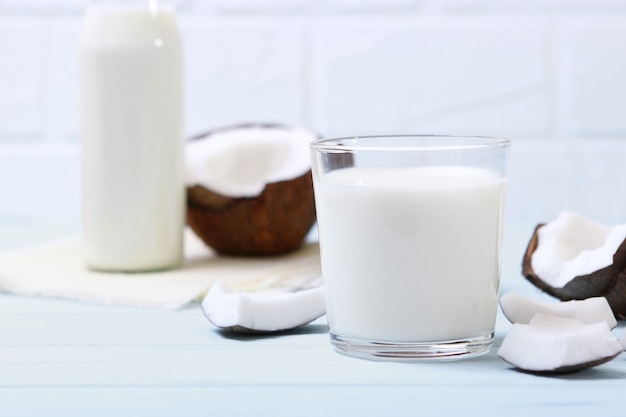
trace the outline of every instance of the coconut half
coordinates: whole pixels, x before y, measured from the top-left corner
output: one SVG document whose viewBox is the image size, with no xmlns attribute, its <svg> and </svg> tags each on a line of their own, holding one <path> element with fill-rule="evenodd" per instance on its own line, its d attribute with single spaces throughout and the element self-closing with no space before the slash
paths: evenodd
<svg viewBox="0 0 626 417">
<path fill-rule="evenodd" d="M 566 318 L 574 319 L 586 324 L 591 324 L 599 322 L 605 322 L 611 330 L 618 324 L 605 297 L 593 297 L 583 300 L 574 300 L 562 302 L 546 303 L 526 297 L 516 292 L 512 291 L 503 295 L 500 299 L 500 305 L 504 314 L 511 323 L 528 324 L 536 314 L 541 313 Z"/>
<path fill-rule="evenodd" d="M 576 320 L 539 313 L 533 317 L 529 324 L 514 324 L 505 337 L 497 354 L 500 358 L 519 369 L 527 372 L 538 373 L 560 373 L 573 372 L 602 364 L 614 359 L 623 351 L 623 347 L 604 322 L 589 324 L 584 324 Z"/>
<path fill-rule="evenodd" d="M 285 331 L 305 325 L 311 322 L 325 314 L 324 291 L 321 285 L 310 288 L 289 290 L 285 289 L 268 289 L 257 291 L 238 291 L 219 282 L 212 286 L 201 305 L 203 312 L 210 322 L 217 327 L 243 333 L 269 333 Z"/>
<path fill-rule="evenodd" d="M 258 256 L 276 255 L 293 251 L 299 247 L 315 221 L 315 209 L 310 162 L 309 145 L 318 135 L 305 128 L 266 124 L 251 124 L 234 126 L 213 131 L 195 138 L 186 144 L 187 222 L 197 235 L 218 253 L 229 255 Z"/>
<path fill-rule="evenodd" d="M 563 300 L 578 300 L 594 297 L 605 297 L 617 318 L 626 318 L 626 225 L 621 225 L 611 228 L 587 219 L 576 213 L 564 212 L 559 214 L 554 221 L 537 226 L 527 247 L 522 264 L 522 274 L 532 283 L 549 294 Z"/>
</svg>

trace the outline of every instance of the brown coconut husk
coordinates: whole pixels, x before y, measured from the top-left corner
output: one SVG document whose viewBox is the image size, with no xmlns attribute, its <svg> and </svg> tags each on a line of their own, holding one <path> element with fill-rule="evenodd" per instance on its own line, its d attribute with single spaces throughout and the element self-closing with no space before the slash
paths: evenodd
<svg viewBox="0 0 626 417">
<path fill-rule="evenodd" d="M 315 207 L 311 171 L 296 178 L 268 184 L 258 197 L 233 198 L 220 195 L 201 186 L 195 186 L 187 188 L 187 222 L 196 234 L 209 246 L 220 254 L 238 256 L 267 256 L 283 254 L 293 251 L 301 246 L 305 237 L 315 222 Z"/>
<path fill-rule="evenodd" d="M 599 296 L 605 297 L 612 309 L 616 319 L 626 319 L 626 239 L 620 246 L 613 257 L 613 264 L 589 274 L 577 276 L 561 288 L 554 287 L 548 284 L 535 274 L 531 264 L 531 258 L 539 243 L 538 230 L 546 224 L 542 223 L 537 225 L 530 240 L 522 261 L 522 274 L 533 284 L 545 292 L 563 301 L 584 299 Z"/>
</svg>

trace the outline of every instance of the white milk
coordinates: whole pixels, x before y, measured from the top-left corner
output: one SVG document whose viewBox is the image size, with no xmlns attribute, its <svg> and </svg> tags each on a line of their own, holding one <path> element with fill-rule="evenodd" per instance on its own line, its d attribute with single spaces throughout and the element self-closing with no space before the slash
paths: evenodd
<svg viewBox="0 0 626 417">
<path fill-rule="evenodd" d="M 182 85 L 181 45 L 174 14 L 168 10 L 149 10 L 146 3 L 146 9 L 132 8 L 98 8 L 87 12 L 81 36 L 81 117 L 83 234 L 87 264 L 93 269 L 135 271 L 167 268 L 180 264 L 182 257 L 182 235 L 185 203 L 182 148 L 183 144 Z"/>
<path fill-rule="evenodd" d="M 327 290 L 327 314 L 332 333 L 343 336 L 383 341 L 423 342 L 453 340 L 489 334 L 493 330 L 496 314 L 500 264 L 500 248 L 505 180 L 490 171 L 471 168 L 430 167 L 426 168 L 348 168 L 330 172 L 315 183 L 316 200 L 322 257 L 322 270 Z"/>
</svg>

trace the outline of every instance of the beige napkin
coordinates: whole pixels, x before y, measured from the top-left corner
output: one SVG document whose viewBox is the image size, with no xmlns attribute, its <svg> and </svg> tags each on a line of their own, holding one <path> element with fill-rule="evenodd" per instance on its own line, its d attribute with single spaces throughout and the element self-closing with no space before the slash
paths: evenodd
<svg viewBox="0 0 626 417">
<path fill-rule="evenodd" d="M 320 273 L 319 260 L 319 246 L 315 243 L 308 243 L 295 252 L 283 256 L 263 258 L 246 258 L 217 256 L 200 241 L 190 230 L 185 230 L 185 260 L 181 268 L 149 273 L 112 273 L 96 272 L 86 269 L 82 258 L 80 237 L 71 237 L 29 249 L 0 253 L 0 291 L 24 295 L 63 298 L 95 303 L 169 309 L 180 308 L 203 297 L 214 282 L 219 281 L 239 287 L 279 286 L 294 280 L 318 279 Z"/>
</svg>

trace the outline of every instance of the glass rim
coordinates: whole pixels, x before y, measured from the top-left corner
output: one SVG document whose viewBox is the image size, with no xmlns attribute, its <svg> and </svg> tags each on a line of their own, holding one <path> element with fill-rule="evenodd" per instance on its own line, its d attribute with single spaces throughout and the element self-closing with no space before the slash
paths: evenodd
<svg viewBox="0 0 626 417">
<path fill-rule="evenodd" d="M 331 138 L 319 138 L 310 143 L 310 147 L 315 150 L 333 152 L 367 151 L 390 152 L 405 151 L 426 152 L 506 148 L 510 147 L 511 141 L 505 137 L 474 135 L 416 134 L 399 134 L 397 135 L 377 135 L 351 136 Z M 393 141 L 389 143 L 380 142 L 380 140 Z M 407 143 L 412 139 L 414 143 Z M 426 144 L 428 140 L 432 141 Z"/>
</svg>

